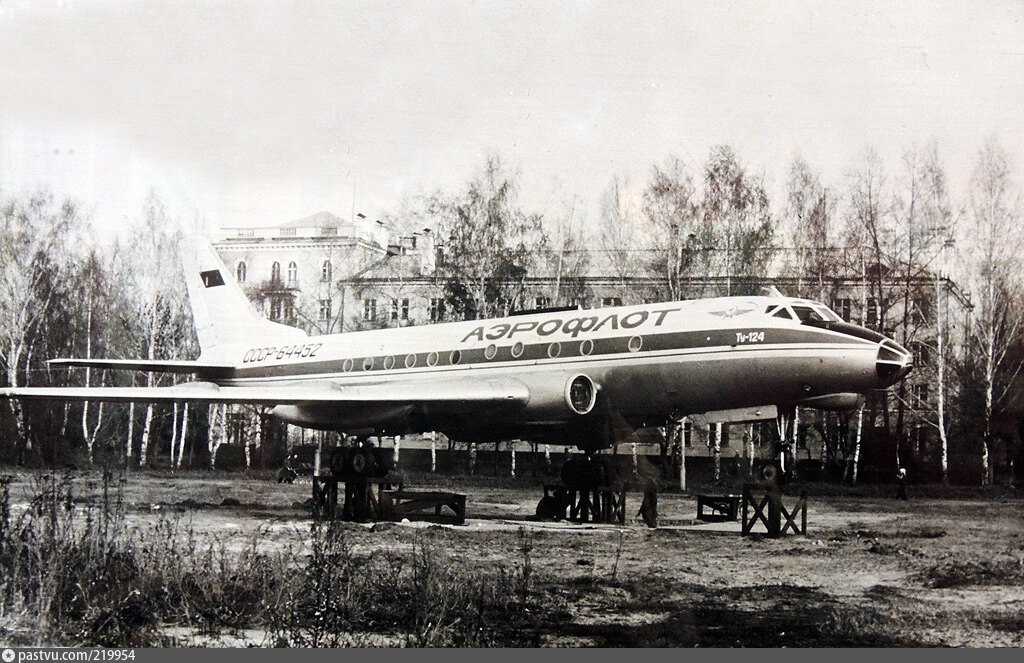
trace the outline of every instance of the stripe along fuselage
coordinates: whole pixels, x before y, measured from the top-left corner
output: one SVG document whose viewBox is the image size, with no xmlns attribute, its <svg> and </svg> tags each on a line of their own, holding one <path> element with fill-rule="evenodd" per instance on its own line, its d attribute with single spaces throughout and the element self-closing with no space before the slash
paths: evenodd
<svg viewBox="0 0 1024 663">
<path fill-rule="evenodd" d="M 779 411 L 799 405 L 833 410 L 857 407 L 863 393 L 893 385 L 911 369 L 911 356 L 904 348 L 872 331 L 842 322 L 836 314 L 817 302 L 780 297 L 733 297 L 597 309 L 540 313 L 493 319 L 348 333 L 307 338 L 277 346 L 234 344 L 217 348 L 216 359 L 236 367 L 205 378 L 224 386 L 329 384 L 345 389 L 401 383 L 427 392 L 451 379 L 516 380 L 529 391 L 525 403 L 494 404 L 483 410 L 476 404 L 310 404 L 278 405 L 271 412 L 283 420 L 303 426 L 338 430 L 353 434 L 400 434 L 438 430 L 456 439 L 477 441 L 517 438 L 574 443 L 589 451 L 614 444 L 615 437 L 592 434 L 618 417 L 632 427 L 664 423 L 667 417 L 774 405 Z"/>
</svg>

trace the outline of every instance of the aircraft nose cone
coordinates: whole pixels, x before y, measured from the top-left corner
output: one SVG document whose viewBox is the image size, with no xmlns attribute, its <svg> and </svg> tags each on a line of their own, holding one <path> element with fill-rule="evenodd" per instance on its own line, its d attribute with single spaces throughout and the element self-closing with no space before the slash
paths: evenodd
<svg viewBox="0 0 1024 663">
<path fill-rule="evenodd" d="M 876 372 L 882 387 L 888 387 L 898 382 L 908 374 L 914 368 L 913 355 L 907 350 L 892 340 L 886 339 L 879 343 L 876 361 Z"/>
</svg>

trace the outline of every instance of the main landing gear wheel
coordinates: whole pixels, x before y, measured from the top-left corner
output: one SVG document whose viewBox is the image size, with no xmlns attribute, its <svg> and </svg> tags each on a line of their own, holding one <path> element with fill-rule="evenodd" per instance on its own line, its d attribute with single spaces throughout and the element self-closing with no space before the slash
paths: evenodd
<svg viewBox="0 0 1024 663">
<path fill-rule="evenodd" d="M 557 518 L 564 513 L 565 509 L 564 507 L 555 496 L 548 495 L 540 499 L 536 508 L 536 518 L 544 520 L 549 520 Z"/>
<path fill-rule="evenodd" d="M 781 469 L 778 463 L 773 461 L 768 461 L 761 465 L 755 469 L 755 476 L 764 482 L 780 486 L 785 483 L 786 475 Z"/>
<path fill-rule="evenodd" d="M 330 466 L 332 474 L 340 480 L 346 480 L 384 477 L 393 467 L 391 454 L 365 441 L 360 441 L 351 447 L 340 447 L 335 449 L 330 459 Z"/>
</svg>

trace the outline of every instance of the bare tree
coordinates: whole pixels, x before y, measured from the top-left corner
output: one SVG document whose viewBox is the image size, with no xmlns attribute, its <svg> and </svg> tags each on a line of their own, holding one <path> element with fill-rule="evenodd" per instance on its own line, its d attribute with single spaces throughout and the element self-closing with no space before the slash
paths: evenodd
<svg viewBox="0 0 1024 663">
<path fill-rule="evenodd" d="M 60 303 L 59 293 L 63 279 L 61 272 L 67 255 L 70 235 L 79 220 L 76 208 L 68 201 L 56 207 L 51 194 L 39 193 L 26 199 L 9 201 L 0 208 L 0 362 L 4 364 L 6 382 L 11 388 L 28 384 L 31 369 L 30 362 L 34 346 L 54 312 L 54 307 Z M 19 457 L 33 447 L 21 402 L 16 399 L 7 399 L 17 434 L 15 450 Z"/>
<path fill-rule="evenodd" d="M 891 278 L 892 267 L 897 261 L 894 256 L 895 234 L 892 191 L 889 179 L 876 152 L 868 149 L 857 164 L 848 172 L 845 229 L 845 252 L 848 272 L 859 274 L 862 297 L 861 306 L 862 314 L 861 325 L 883 332 L 889 331 L 886 327 L 889 309 L 894 300 L 890 293 L 893 282 Z M 867 422 L 873 429 L 880 417 L 885 435 L 889 435 L 891 429 L 889 399 L 884 391 L 870 396 L 867 405 Z"/>
<path fill-rule="evenodd" d="M 598 243 L 604 258 L 604 265 L 616 282 L 616 294 L 624 300 L 629 292 L 628 284 L 632 278 L 640 274 L 646 266 L 640 256 L 645 246 L 642 236 L 642 214 L 628 178 L 615 177 L 600 198 L 600 223 Z"/>
<path fill-rule="evenodd" d="M 538 266 L 543 273 L 553 275 L 554 281 L 550 291 L 551 305 L 560 306 L 580 304 L 584 299 L 586 292 L 585 278 L 590 266 L 590 253 L 587 249 L 583 232 L 586 220 L 577 207 L 577 196 L 573 196 L 572 201 L 567 204 L 562 212 L 544 216 L 545 232 L 549 249 L 543 256 L 543 262 Z"/>
<path fill-rule="evenodd" d="M 706 261 L 709 254 L 701 249 L 712 244 L 711 227 L 702 224 L 693 179 L 686 166 L 679 158 L 671 157 L 663 167 L 655 165 L 651 180 L 643 193 L 644 211 L 652 227 L 654 237 L 653 246 L 653 268 L 664 276 L 667 290 L 666 297 L 671 300 L 683 299 L 687 294 L 684 287 L 687 277 L 696 271 L 708 276 L 710 268 Z"/>
<path fill-rule="evenodd" d="M 732 149 L 724 145 L 713 148 L 703 170 L 704 189 L 701 211 L 705 226 L 718 250 L 717 268 L 726 278 L 725 295 L 742 294 L 743 290 L 752 290 L 751 280 L 766 273 L 772 256 L 774 233 L 774 221 L 771 214 L 768 196 L 761 177 L 748 173 Z"/>
<path fill-rule="evenodd" d="M 835 217 L 836 199 L 822 183 L 819 177 L 802 158 L 796 157 L 791 165 L 787 181 L 787 196 L 784 217 L 788 223 L 788 234 L 795 256 L 792 266 L 797 278 L 797 292 L 791 294 L 803 297 L 805 285 L 813 288 L 815 299 L 828 302 L 828 290 L 838 267 L 836 244 L 837 232 Z"/>
<path fill-rule="evenodd" d="M 967 213 L 970 250 L 968 278 L 975 301 L 972 331 L 972 345 L 980 360 L 981 387 L 984 399 L 982 463 L 984 468 L 984 484 L 991 481 L 993 472 L 991 453 L 993 416 L 1004 404 L 1008 389 L 1015 375 L 1021 370 L 1020 359 L 1008 353 L 1020 336 L 1024 319 L 1024 307 L 1021 297 L 1024 242 L 1024 231 L 1021 227 L 1020 192 L 1017 183 L 1012 180 L 1008 155 L 995 140 L 989 140 L 981 150 L 970 183 Z"/>
<path fill-rule="evenodd" d="M 142 356 L 148 359 L 169 359 L 187 356 L 193 351 L 194 335 L 191 330 L 191 319 L 187 311 L 179 258 L 180 233 L 165 207 L 155 193 L 151 191 L 144 205 L 139 226 L 129 239 L 130 250 L 120 251 L 119 282 L 122 286 L 125 310 L 123 320 L 133 341 L 135 356 Z M 156 406 L 150 402 L 146 407 L 139 448 L 139 464 L 147 464 Z M 149 372 L 146 377 L 146 387 L 154 387 L 168 377 Z"/>
<path fill-rule="evenodd" d="M 533 265 L 534 256 L 546 247 L 546 237 L 542 230 L 540 215 L 525 213 L 517 203 L 517 184 L 515 176 L 507 174 L 499 159 L 493 156 L 488 161 L 482 174 L 472 180 L 464 192 L 455 196 L 438 198 L 433 208 L 441 219 L 445 244 L 443 256 L 438 266 L 445 283 L 448 308 L 457 318 L 470 319 L 505 315 L 519 303 L 525 290 L 525 280 Z"/>
</svg>

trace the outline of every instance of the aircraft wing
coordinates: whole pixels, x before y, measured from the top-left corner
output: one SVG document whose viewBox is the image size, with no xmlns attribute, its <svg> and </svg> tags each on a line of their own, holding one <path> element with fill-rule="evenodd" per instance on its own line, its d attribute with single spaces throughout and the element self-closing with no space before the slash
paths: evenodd
<svg viewBox="0 0 1024 663">
<path fill-rule="evenodd" d="M 168 373 L 180 373 L 189 374 L 201 371 L 223 371 L 233 367 L 228 364 L 217 364 L 183 360 L 135 360 L 62 358 L 49 360 L 48 365 L 56 367 L 86 367 L 103 369 L 129 370 Z"/>
<path fill-rule="evenodd" d="M 525 404 L 529 399 L 529 389 L 521 381 L 511 378 L 500 379 L 462 378 L 440 382 L 370 383 L 354 385 L 340 385 L 329 382 L 319 382 L 253 386 L 220 386 L 207 382 L 192 382 L 166 387 L 29 387 L 0 389 L 0 398 L 37 399 L 120 402 L 180 402 L 185 401 L 215 403 L 261 404 L 265 405 L 312 403 L 350 405 L 381 403 L 440 403 L 447 402 Z"/>
</svg>

